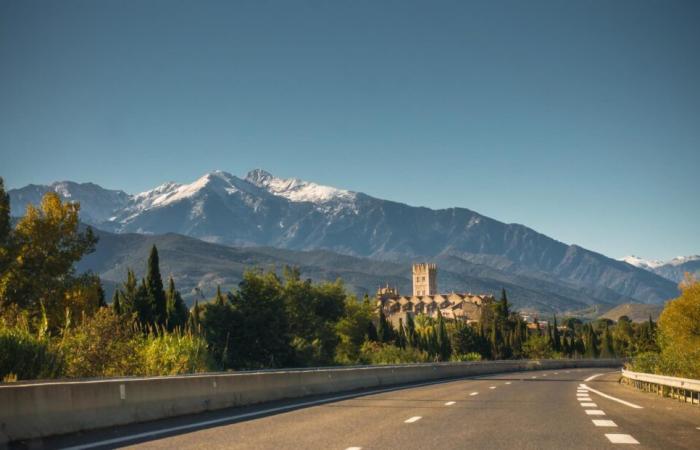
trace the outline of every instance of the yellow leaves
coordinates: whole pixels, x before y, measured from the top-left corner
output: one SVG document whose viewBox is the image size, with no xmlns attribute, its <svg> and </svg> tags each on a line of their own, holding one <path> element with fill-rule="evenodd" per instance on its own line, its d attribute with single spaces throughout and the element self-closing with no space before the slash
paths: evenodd
<svg viewBox="0 0 700 450">
<path fill-rule="evenodd" d="M 669 302 L 664 309 L 659 320 L 659 342 L 661 347 L 663 363 L 671 375 L 695 378 L 700 378 L 700 282 L 688 277 L 681 285 L 682 293 L 680 297 Z"/>
</svg>

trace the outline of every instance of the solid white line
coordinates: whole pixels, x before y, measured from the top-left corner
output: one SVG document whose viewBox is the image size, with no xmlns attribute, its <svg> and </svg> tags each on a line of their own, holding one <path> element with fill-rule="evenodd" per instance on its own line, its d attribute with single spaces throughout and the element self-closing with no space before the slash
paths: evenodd
<svg viewBox="0 0 700 450">
<path fill-rule="evenodd" d="M 595 374 L 591 376 L 590 376 L 583 381 L 587 381 L 585 382 L 591 381 L 596 378 L 603 375 L 603 373 L 598 373 L 600 374 Z"/>
<path fill-rule="evenodd" d="M 407 386 L 402 386 L 375 390 L 359 393 L 347 394 L 328 398 L 309 401 L 276 407 L 204 421 L 139 433 L 121 437 L 92 442 L 85 444 L 63 448 L 63 450 L 84 450 L 96 447 L 105 446 L 110 446 L 121 443 L 186 430 L 204 427 L 241 419 L 249 418 L 282 411 L 286 411 L 302 407 L 313 406 L 363 396 L 384 393 L 409 388 L 414 388 L 457 381 L 458 380 L 439 380 Z"/>
<path fill-rule="evenodd" d="M 638 444 L 640 443 L 629 434 L 604 434 L 609 439 L 611 443 L 630 444 Z"/>
<path fill-rule="evenodd" d="M 643 409 L 643 407 L 626 401 L 609 395 L 595 389 L 588 387 L 587 388 L 588 390 L 604 397 L 625 405 L 635 409 Z"/>
<path fill-rule="evenodd" d="M 583 407 L 597 407 L 597 404 L 592 402 L 584 402 L 579 404 Z"/>
<path fill-rule="evenodd" d="M 601 410 L 585 410 L 586 414 L 589 415 L 605 415 L 605 413 Z"/>
<path fill-rule="evenodd" d="M 423 417 L 421 416 L 414 416 L 404 421 L 404 423 L 413 423 L 421 419 Z"/>
<path fill-rule="evenodd" d="M 450 406 L 455 404 L 457 402 L 453 401 L 449 401 L 445 403 L 446 406 Z"/>
<path fill-rule="evenodd" d="M 469 396 L 474 396 L 478 395 L 478 392 L 473 392 L 469 394 L 471 395 Z"/>
<path fill-rule="evenodd" d="M 611 420 L 593 419 L 592 421 L 596 427 L 617 427 L 617 425 Z"/>
</svg>

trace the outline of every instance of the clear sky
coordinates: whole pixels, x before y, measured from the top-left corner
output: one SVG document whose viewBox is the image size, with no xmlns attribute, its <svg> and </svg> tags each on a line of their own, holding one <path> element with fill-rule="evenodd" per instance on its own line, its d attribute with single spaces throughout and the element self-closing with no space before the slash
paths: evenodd
<svg viewBox="0 0 700 450">
<path fill-rule="evenodd" d="M 9 187 L 60 180 L 89 181 L 135 193 L 169 180 L 190 182 L 209 170 L 220 169 L 239 175 L 259 166 L 282 178 L 294 176 L 415 205 L 466 207 L 502 221 L 522 223 L 555 238 L 616 257 L 631 254 L 657 259 L 700 252 L 700 1 L 420 1 L 174 1 L 16 1 L 0 0 L 0 172 Z"/>
</svg>

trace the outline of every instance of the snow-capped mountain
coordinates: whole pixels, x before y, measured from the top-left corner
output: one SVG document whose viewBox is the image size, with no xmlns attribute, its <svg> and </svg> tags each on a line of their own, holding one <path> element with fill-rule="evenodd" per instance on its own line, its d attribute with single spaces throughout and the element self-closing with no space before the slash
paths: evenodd
<svg viewBox="0 0 700 450">
<path fill-rule="evenodd" d="M 411 206 L 294 178 L 278 178 L 258 168 L 242 178 L 220 171 L 208 173 L 191 183 L 166 183 L 148 191 L 133 195 L 104 190 L 103 196 L 63 196 L 81 201 L 82 211 L 92 211 L 82 219 L 98 228 L 117 233 L 163 234 L 173 232 L 207 241 L 236 246 L 264 246 L 295 250 L 328 250 L 342 254 L 394 261 L 439 260 L 442 266 L 481 268 L 480 272 L 493 269 L 512 283 L 551 283 L 558 287 L 550 292 L 576 291 L 590 301 L 615 304 L 625 301 L 659 303 L 677 294 L 675 284 L 649 272 L 573 245 L 566 245 L 522 225 L 503 223 L 464 208 L 453 208 L 438 210 Z M 38 202 L 38 195 L 30 199 L 22 193 L 30 187 L 9 192 L 14 214 L 21 213 L 28 202 Z M 33 188 L 38 191 L 53 189 L 52 185 Z"/>
<path fill-rule="evenodd" d="M 677 283 L 682 281 L 686 273 L 693 275 L 700 276 L 700 255 L 692 255 L 690 256 L 679 256 L 665 262 L 656 260 L 646 260 L 634 256 L 630 256 L 619 259 L 632 265 L 649 271 Z"/>
<path fill-rule="evenodd" d="M 652 271 L 656 268 L 666 264 L 662 261 L 656 260 L 648 260 L 632 255 L 621 258 L 619 260 L 625 262 L 636 267 Z"/>
<path fill-rule="evenodd" d="M 46 185 L 37 185 L 31 184 L 19 189 L 9 191 L 13 215 L 18 216 L 23 215 L 28 204 L 38 204 L 46 192 L 52 191 L 58 193 L 63 199 L 80 202 L 81 206 L 81 220 L 87 223 L 96 225 L 105 222 L 118 211 L 127 206 L 131 201 L 132 197 L 121 190 L 109 190 L 92 183 L 77 183 L 69 181 L 62 181 Z"/>
</svg>

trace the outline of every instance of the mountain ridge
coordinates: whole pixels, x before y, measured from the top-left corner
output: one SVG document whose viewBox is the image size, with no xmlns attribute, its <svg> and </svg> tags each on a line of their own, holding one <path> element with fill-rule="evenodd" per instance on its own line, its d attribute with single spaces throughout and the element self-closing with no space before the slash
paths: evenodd
<svg viewBox="0 0 700 450">
<path fill-rule="evenodd" d="M 240 178 L 223 171 L 210 172 L 191 183 L 167 183 L 125 199 L 108 190 L 102 195 L 87 195 L 82 192 L 58 192 L 65 198 L 81 201 L 83 208 L 93 212 L 86 221 L 97 228 L 117 233 L 163 234 L 172 232 L 214 243 L 236 246 L 263 246 L 300 251 L 323 250 L 357 257 L 404 263 L 408 261 L 454 256 L 466 261 L 493 268 L 514 278 L 520 276 L 546 283 L 556 283 L 591 293 L 591 302 L 614 303 L 623 299 L 644 303 L 660 303 L 678 294 L 675 284 L 655 274 L 574 245 L 568 245 L 520 224 L 507 224 L 465 208 L 433 209 L 408 205 L 294 178 L 277 178 L 263 170 L 257 169 Z M 13 207 L 21 213 L 29 197 L 22 189 L 9 191 Z M 69 188 L 79 190 L 83 185 L 72 184 Z M 52 184 L 44 188 L 56 190 Z M 104 204 L 94 205 L 102 199 Z"/>
</svg>

